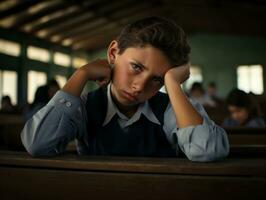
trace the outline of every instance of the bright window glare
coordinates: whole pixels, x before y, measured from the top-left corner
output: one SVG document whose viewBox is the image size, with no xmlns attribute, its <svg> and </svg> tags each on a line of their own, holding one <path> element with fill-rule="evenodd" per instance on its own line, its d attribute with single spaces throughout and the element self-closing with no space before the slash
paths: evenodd
<svg viewBox="0 0 266 200">
<path fill-rule="evenodd" d="M 86 64 L 87 64 L 87 60 L 79 57 L 75 57 L 73 60 L 73 64 L 74 68 L 78 68 Z"/>
<path fill-rule="evenodd" d="M 1 98 L 6 95 L 10 96 L 12 103 L 13 104 L 17 104 L 17 73 L 13 71 L 0 71 L 0 94 Z"/>
<path fill-rule="evenodd" d="M 28 84 L 27 89 L 28 87 L 28 93 L 27 97 L 28 103 L 32 103 L 34 99 L 35 93 L 38 87 L 46 84 L 47 80 L 47 77 L 45 73 L 44 72 L 30 71 L 28 73 Z"/>
<path fill-rule="evenodd" d="M 249 92 L 250 91 L 249 84 L 249 67 L 247 66 L 239 66 L 237 69 L 237 82 L 238 88 L 246 92 Z"/>
<path fill-rule="evenodd" d="M 250 77 L 251 77 L 250 79 L 251 91 L 256 94 L 262 94 L 263 92 L 263 73 L 262 66 L 258 65 L 253 65 L 255 66 L 251 66 L 250 71 Z"/>
<path fill-rule="evenodd" d="M 29 46 L 27 49 L 27 57 L 31 59 L 40 61 L 45 62 L 49 62 L 50 59 L 50 55 L 48 50 L 41 48 L 33 46 Z"/>
<path fill-rule="evenodd" d="M 58 83 L 61 89 L 63 86 L 64 86 L 67 80 L 67 78 L 63 76 L 59 75 L 56 75 L 55 78 Z"/>
<path fill-rule="evenodd" d="M 189 79 L 185 81 L 184 86 L 185 84 L 185 89 L 188 90 L 189 90 L 194 82 L 202 82 L 203 80 L 202 72 L 200 67 L 196 66 L 191 66 L 190 69 L 190 75 Z"/>
<path fill-rule="evenodd" d="M 13 56 L 19 56 L 20 54 L 21 49 L 20 44 L 15 42 L 6 40 L 0 39 L 0 53 L 2 53 Z"/>
<path fill-rule="evenodd" d="M 58 52 L 57 51 L 54 55 L 54 62 L 55 64 L 67 67 L 69 67 L 71 63 L 71 60 L 69 55 Z"/>
<path fill-rule="evenodd" d="M 262 66 L 260 65 L 253 65 L 249 66 L 239 66 L 237 69 L 237 84 L 238 88 L 248 93 L 251 92 L 255 94 L 262 94 L 264 89 L 263 88 L 263 73 Z"/>
</svg>

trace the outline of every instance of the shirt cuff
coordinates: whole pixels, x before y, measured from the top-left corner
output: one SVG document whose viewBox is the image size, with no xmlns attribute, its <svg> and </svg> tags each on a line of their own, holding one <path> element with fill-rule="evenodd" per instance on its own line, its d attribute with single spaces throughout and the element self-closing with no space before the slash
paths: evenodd
<svg viewBox="0 0 266 200">
<path fill-rule="evenodd" d="M 209 132 L 209 126 L 214 125 L 214 122 L 211 120 L 210 120 L 203 116 L 203 123 L 199 125 L 184 127 L 186 128 L 181 128 L 177 130 L 177 135 L 179 146 L 182 146 L 191 143 L 191 138 L 195 128 L 199 129 L 199 131 L 204 132 L 205 132 L 204 136 L 205 134 L 206 136 L 206 132 Z"/>
<path fill-rule="evenodd" d="M 68 93 L 61 90 L 59 90 L 49 102 L 48 105 L 51 106 L 55 107 L 55 108 L 60 110 L 62 113 L 62 111 L 67 114 L 72 114 L 72 113 L 77 111 L 78 109 L 81 113 L 81 99 L 80 97 L 74 96 Z"/>
</svg>

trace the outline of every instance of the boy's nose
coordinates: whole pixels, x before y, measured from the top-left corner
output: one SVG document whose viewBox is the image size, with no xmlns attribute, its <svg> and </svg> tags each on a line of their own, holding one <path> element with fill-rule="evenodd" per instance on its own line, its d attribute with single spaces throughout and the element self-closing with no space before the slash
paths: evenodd
<svg viewBox="0 0 266 200">
<path fill-rule="evenodd" d="M 144 88 L 143 85 L 138 84 L 134 84 L 132 88 L 133 90 L 134 95 L 136 95 L 140 93 L 142 91 L 143 91 Z"/>
<path fill-rule="evenodd" d="M 135 81 L 132 86 L 133 91 L 135 94 L 139 94 L 139 93 L 143 92 L 146 86 L 146 82 L 148 82 L 144 79 L 140 79 L 142 80 Z"/>
</svg>

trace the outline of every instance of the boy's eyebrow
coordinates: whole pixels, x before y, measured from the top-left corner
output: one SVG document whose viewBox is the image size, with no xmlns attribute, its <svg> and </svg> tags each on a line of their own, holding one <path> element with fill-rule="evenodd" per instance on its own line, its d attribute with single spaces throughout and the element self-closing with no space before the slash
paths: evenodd
<svg viewBox="0 0 266 200">
<path fill-rule="evenodd" d="M 136 64 L 143 68 L 147 70 L 148 68 L 140 62 L 134 59 L 132 59 Z M 155 78 L 159 78 L 163 80 L 164 80 L 164 77 L 159 75 L 154 75 Z"/>
<path fill-rule="evenodd" d="M 140 62 L 134 59 L 132 59 L 135 63 L 145 69 L 147 69 L 147 67 Z"/>
</svg>

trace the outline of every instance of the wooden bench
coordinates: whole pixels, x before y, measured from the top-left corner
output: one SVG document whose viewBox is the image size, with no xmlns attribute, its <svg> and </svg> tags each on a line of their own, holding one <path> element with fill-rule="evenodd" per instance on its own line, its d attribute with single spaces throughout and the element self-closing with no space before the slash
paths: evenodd
<svg viewBox="0 0 266 200">
<path fill-rule="evenodd" d="M 25 153 L 19 152 L 14 152 L 0 151 L 0 188 L 1 200 L 10 199 L 44 200 L 51 199 L 138 199 L 164 199 L 182 199 L 186 200 L 202 198 L 205 199 L 242 199 L 266 199 L 265 189 L 266 183 L 266 159 L 253 159 L 249 158 L 245 159 L 227 159 L 223 161 L 210 163 L 199 163 L 191 162 L 186 159 L 170 158 L 155 158 L 111 157 L 78 156 L 71 154 L 67 154 L 54 158 L 32 158 Z"/>
<path fill-rule="evenodd" d="M 229 139 L 230 147 L 230 156 L 238 157 L 241 156 L 254 156 L 258 157 L 265 156 L 266 158 L 266 129 L 264 128 L 225 128 L 226 131 Z"/>
<path fill-rule="evenodd" d="M 0 125 L 4 124 L 8 124 L 12 125 L 13 124 L 24 123 L 24 119 L 23 119 L 22 115 L 18 114 L 8 114 L 0 113 Z"/>
<path fill-rule="evenodd" d="M 19 150 L 24 150 L 24 148 L 21 142 L 20 135 L 21 132 L 24 126 L 24 121 L 22 117 L 22 115 L 12 114 L 0 114 L 0 149 Z"/>
</svg>

